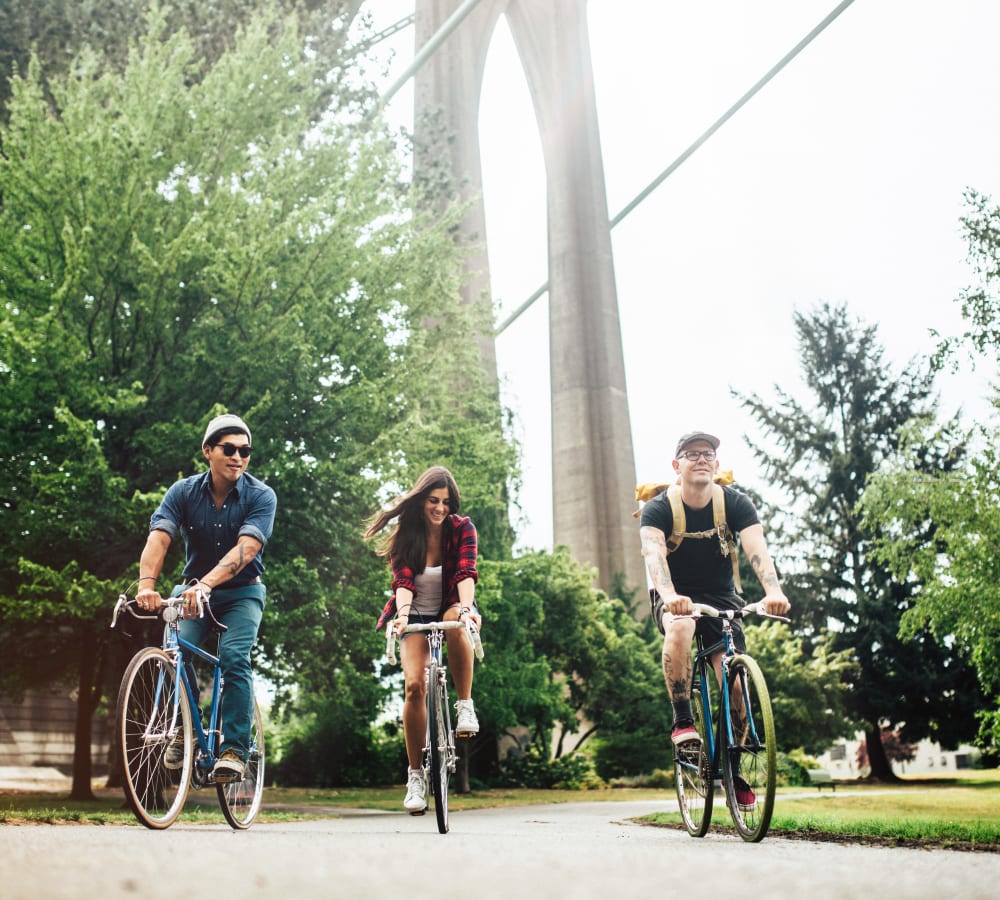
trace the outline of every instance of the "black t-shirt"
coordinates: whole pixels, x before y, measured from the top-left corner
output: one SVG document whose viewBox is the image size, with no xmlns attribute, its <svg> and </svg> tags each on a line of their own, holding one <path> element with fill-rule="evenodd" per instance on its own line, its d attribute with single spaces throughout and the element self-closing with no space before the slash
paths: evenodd
<svg viewBox="0 0 1000 900">
<path fill-rule="evenodd" d="M 696 602 L 710 602 L 707 597 L 735 593 L 731 558 L 722 555 L 720 543 L 716 537 L 704 538 L 685 538 L 678 549 L 669 555 L 667 560 L 671 578 L 678 593 L 689 596 Z M 756 509 L 747 495 L 730 486 L 723 486 L 725 505 L 725 520 L 731 532 L 736 535 L 745 528 L 760 523 Z M 665 491 L 645 504 L 641 512 L 640 527 L 650 526 L 658 528 L 669 538 L 673 530 L 673 517 L 669 500 Z M 714 529 L 713 505 L 710 501 L 703 509 L 694 509 L 685 503 L 685 532 L 698 532 Z"/>
</svg>

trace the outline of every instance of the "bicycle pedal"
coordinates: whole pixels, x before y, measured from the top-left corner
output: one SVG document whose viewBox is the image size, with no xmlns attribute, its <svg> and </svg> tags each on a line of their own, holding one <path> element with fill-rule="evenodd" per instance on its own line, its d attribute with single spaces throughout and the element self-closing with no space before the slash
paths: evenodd
<svg viewBox="0 0 1000 900">
<path fill-rule="evenodd" d="M 243 781 L 243 775 L 215 775 L 213 780 L 215 784 L 229 785 L 239 783 Z"/>
<path fill-rule="evenodd" d="M 409 812 L 410 815 L 416 817 L 424 816 L 426 812 L 426 808 L 418 811 L 413 811 Z"/>
</svg>

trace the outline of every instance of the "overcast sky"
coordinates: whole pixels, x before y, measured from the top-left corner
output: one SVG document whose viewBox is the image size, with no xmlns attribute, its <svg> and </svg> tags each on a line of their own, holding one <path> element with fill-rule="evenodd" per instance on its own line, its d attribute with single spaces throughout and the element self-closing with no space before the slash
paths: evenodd
<svg viewBox="0 0 1000 900">
<path fill-rule="evenodd" d="M 720 462 L 751 488 L 766 488 L 743 436 L 759 440 L 755 425 L 730 398 L 730 387 L 773 398 L 775 383 L 795 392 L 800 383 L 791 313 L 812 310 L 819 302 L 846 303 L 852 313 L 875 325 L 894 371 L 933 346 L 930 329 L 953 335 L 963 327 L 955 297 L 973 280 L 959 226 L 966 187 L 1000 198 L 1000 3 L 989 0 L 858 0 L 611 232 L 638 482 L 667 477 L 676 436 L 697 427 L 720 435 Z M 685 4 L 674 0 L 589 0 L 588 16 L 610 216 L 617 214 L 838 4 L 833 0 L 722 0 Z M 480 116 L 488 245 L 494 296 L 501 304 L 500 322 L 547 279 L 544 169 L 533 111 L 514 45 L 502 18 L 490 46 Z M 542 548 L 552 543 L 547 297 L 541 298 L 496 340 L 504 399 L 517 416 L 524 466 L 520 546 Z M 988 383 L 996 370 L 980 367 L 979 373 L 941 379 L 943 413 L 962 407 L 980 419 L 987 414 Z M 380 28 L 413 11 L 413 0 L 371 0 Z M 388 87 L 413 57 L 413 30 L 398 35 Z M 387 115 L 410 126 L 413 118 L 410 87 L 396 94 Z"/>
</svg>

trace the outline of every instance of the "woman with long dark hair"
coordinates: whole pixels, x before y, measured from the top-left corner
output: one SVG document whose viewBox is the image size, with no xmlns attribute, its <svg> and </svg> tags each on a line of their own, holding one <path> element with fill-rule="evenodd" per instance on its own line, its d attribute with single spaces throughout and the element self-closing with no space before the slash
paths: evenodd
<svg viewBox="0 0 1000 900">
<path fill-rule="evenodd" d="M 401 635 L 408 623 L 456 620 L 468 616 L 478 630 L 482 622 L 473 598 L 477 578 L 477 532 L 470 518 L 458 515 L 461 504 L 459 490 L 450 471 L 437 465 L 423 472 L 408 493 L 391 507 L 370 517 L 364 538 L 377 539 L 377 553 L 387 556 L 392 570 L 392 594 L 377 622 L 378 629 L 387 623 L 400 635 L 400 657 L 405 683 L 403 722 L 408 764 L 407 791 L 403 807 L 412 814 L 421 814 L 427 807 L 421 757 L 426 725 L 426 688 L 424 674 L 430 652 L 421 635 Z M 462 629 L 446 632 L 448 663 L 458 698 L 456 734 L 464 737 L 478 733 L 479 726 L 471 696 L 473 676 L 473 652 Z"/>
</svg>

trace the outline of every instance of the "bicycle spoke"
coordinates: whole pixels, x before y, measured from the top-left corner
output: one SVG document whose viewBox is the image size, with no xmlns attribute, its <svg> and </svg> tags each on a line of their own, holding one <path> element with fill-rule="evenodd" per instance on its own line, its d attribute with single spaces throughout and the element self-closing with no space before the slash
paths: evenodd
<svg viewBox="0 0 1000 900">
<path fill-rule="evenodd" d="M 191 721 L 189 708 L 183 698 L 179 706 L 179 717 L 173 713 L 176 672 L 171 658 L 160 649 L 148 648 L 136 654 L 123 677 L 117 705 L 117 735 L 124 790 L 129 804 L 140 821 L 148 827 L 158 829 L 169 827 L 180 813 L 188 791 L 192 768 Z M 167 768 L 164 763 L 165 752 L 179 730 L 184 736 L 183 760 L 178 768 Z"/>
<path fill-rule="evenodd" d="M 447 687 L 442 680 L 442 675 L 437 665 L 432 662 L 429 667 L 428 698 L 428 718 L 430 737 L 431 768 L 429 773 L 434 796 L 436 817 L 439 832 L 443 834 L 449 831 L 448 814 L 449 747 L 450 736 L 448 726 L 447 697 Z"/>
<path fill-rule="evenodd" d="M 728 727 L 720 737 L 724 743 L 725 779 L 727 798 L 735 828 L 746 841 L 760 841 L 768 830 L 773 809 L 776 773 L 776 756 L 774 722 L 767 686 L 758 664 L 747 655 L 739 655 L 731 663 L 729 669 L 730 698 Z"/>
<path fill-rule="evenodd" d="M 233 782 L 216 784 L 219 802 L 225 818 L 234 829 L 247 829 L 258 815 L 260 809 L 264 784 L 265 766 L 265 751 L 263 721 L 259 707 L 255 700 L 250 746 L 242 779 Z"/>
<path fill-rule="evenodd" d="M 695 727 L 702 739 L 700 745 L 694 748 L 674 748 L 675 766 L 675 786 L 680 812 L 686 828 L 692 836 L 701 837 L 707 833 L 710 823 L 714 796 L 713 789 L 713 766 L 709 755 L 710 747 L 705 725 L 705 712 L 702 691 L 702 679 L 707 676 L 703 672 L 700 677 L 695 678 L 692 688 L 691 706 Z"/>
</svg>

